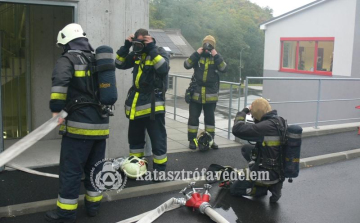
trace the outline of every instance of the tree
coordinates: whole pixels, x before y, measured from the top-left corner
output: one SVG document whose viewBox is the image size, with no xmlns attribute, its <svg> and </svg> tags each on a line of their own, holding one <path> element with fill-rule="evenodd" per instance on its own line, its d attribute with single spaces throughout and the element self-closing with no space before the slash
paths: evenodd
<svg viewBox="0 0 360 223">
<path fill-rule="evenodd" d="M 221 80 L 239 81 L 239 64 L 240 50 L 246 46 L 250 46 L 250 49 L 243 50 L 242 55 L 242 63 L 245 65 L 242 71 L 242 79 L 246 76 L 262 76 L 263 70 L 264 34 L 259 28 L 259 24 L 272 18 L 272 9 L 268 8 L 262 8 L 254 4 L 247 0 L 152 0 L 150 3 L 150 27 L 162 29 L 170 28 L 175 29 L 180 29 L 183 35 L 195 50 L 201 46 L 202 40 L 206 35 L 213 35 L 217 41 L 216 47 L 218 52 L 221 53 L 228 65 L 228 70 L 227 74 L 221 76 Z"/>
</svg>

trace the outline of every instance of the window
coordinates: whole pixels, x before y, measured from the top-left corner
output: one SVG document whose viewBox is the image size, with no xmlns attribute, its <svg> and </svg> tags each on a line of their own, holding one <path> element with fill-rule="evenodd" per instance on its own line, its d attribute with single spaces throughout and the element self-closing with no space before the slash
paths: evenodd
<svg viewBox="0 0 360 223">
<path fill-rule="evenodd" d="M 334 44 L 334 37 L 326 37 L 324 38 L 281 38 L 281 50 L 280 71 L 286 72 L 290 72 L 310 74 L 328 75 L 332 75 L 333 58 Z"/>
<path fill-rule="evenodd" d="M 168 78 L 168 89 L 173 89 L 173 78 L 174 77 L 170 76 Z"/>
</svg>

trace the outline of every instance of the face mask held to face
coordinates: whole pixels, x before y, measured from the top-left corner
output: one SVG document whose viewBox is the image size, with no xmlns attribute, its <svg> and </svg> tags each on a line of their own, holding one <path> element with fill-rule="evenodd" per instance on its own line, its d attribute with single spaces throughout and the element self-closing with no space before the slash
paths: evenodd
<svg viewBox="0 0 360 223">
<path fill-rule="evenodd" d="M 132 42 L 133 51 L 136 53 L 140 53 L 144 50 L 145 46 L 144 40 L 133 39 Z"/>
</svg>

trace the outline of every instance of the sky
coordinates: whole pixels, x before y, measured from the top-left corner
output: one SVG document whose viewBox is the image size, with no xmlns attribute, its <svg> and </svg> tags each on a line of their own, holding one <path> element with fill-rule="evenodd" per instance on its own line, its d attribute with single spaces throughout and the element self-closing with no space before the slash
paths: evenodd
<svg viewBox="0 0 360 223">
<path fill-rule="evenodd" d="M 252 2 L 257 4 L 262 7 L 264 7 L 268 6 L 273 9 L 273 16 L 275 17 L 285 13 L 302 6 L 314 1 L 316 0 L 249 0 Z"/>
</svg>

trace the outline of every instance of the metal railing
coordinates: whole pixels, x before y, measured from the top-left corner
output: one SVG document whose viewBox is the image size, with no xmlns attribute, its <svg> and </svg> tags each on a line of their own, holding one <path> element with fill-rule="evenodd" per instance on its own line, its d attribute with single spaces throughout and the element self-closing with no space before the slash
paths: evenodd
<svg viewBox="0 0 360 223">
<path fill-rule="evenodd" d="M 240 110 L 239 109 L 240 101 L 240 93 L 241 83 L 232 82 L 224 81 L 220 81 L 220 83 L 224 84 L 228 84 L 230 85 L 229 92 L 230 92 L 229 99 L 229 106 L 225 106 L 217 104 L 217 107 L 225 108 L 228 109 L 228 131 L 227 129 L 228 135 L 228 139 L 230 139 L 231 131 L 232 112 L 235 108 L 232 108 L 233 90 L 233 86 L 239 86 L 238 97 L 238 108 L 236 108 L 236 111 Z M 173 94 L 169 93 L 166 94 L 174 96 L 174 98 L 173 105 L 174 109 L 173 113 L 167 111 L 167 113 L 173 114 L 174 118 L 175 121 L 177 116 L 184 118 L 188 118 L 177 114 L 176 109 L 177 111 L 177 97 L 182 97 L 177 94 L 177 83 L 178 78 L 191 79 L 191 76 L 187 76 L 174 74 L 169 74 L 169 76 L 174 78 L 173 81 Z M 215 127 L 217 129 L 224 131 L 223 129 Z"/>
<path fill-rule="evenodd" d="M 315 122 L 315 128 L 318 128 L 318 124 L 320 123 L 335 122 L 344 121 L 348 121 L 360 119 L 360 118 L 356 118 L 342 119 L 331 120 L 319 121 L 320 105 L 321 102 L 347 101 L 355 101 L 360 100 L 360 98 L 344 99 L 332 99 L 322 100 L 321 98 L 322 94 L 321 96 L 322 85 L 323 81 L 360 81 L 360 78 L 306 78 L 286 77 L 246 77 L 245 84 L 245 90 L 244 95 L 245 93 L 244 102 L 244 107 L 245 107 L 249 104 L 247 103 L 248 99 L 249 80 L 268 80 L 277 81 L 281 80 L 296 81 L 316 81 L 318 82 L 318 86 L 317 99 L 315 100 L 292 101 L 286 101 L 274 102 L 270 101 L 270 104 L 279 104 L 302 103 L 317 103 L 315 121 L 313 122 L 291 123 L 294 124 L 300 125 L 309 124 L 314 124 Z"/>
</svg>

